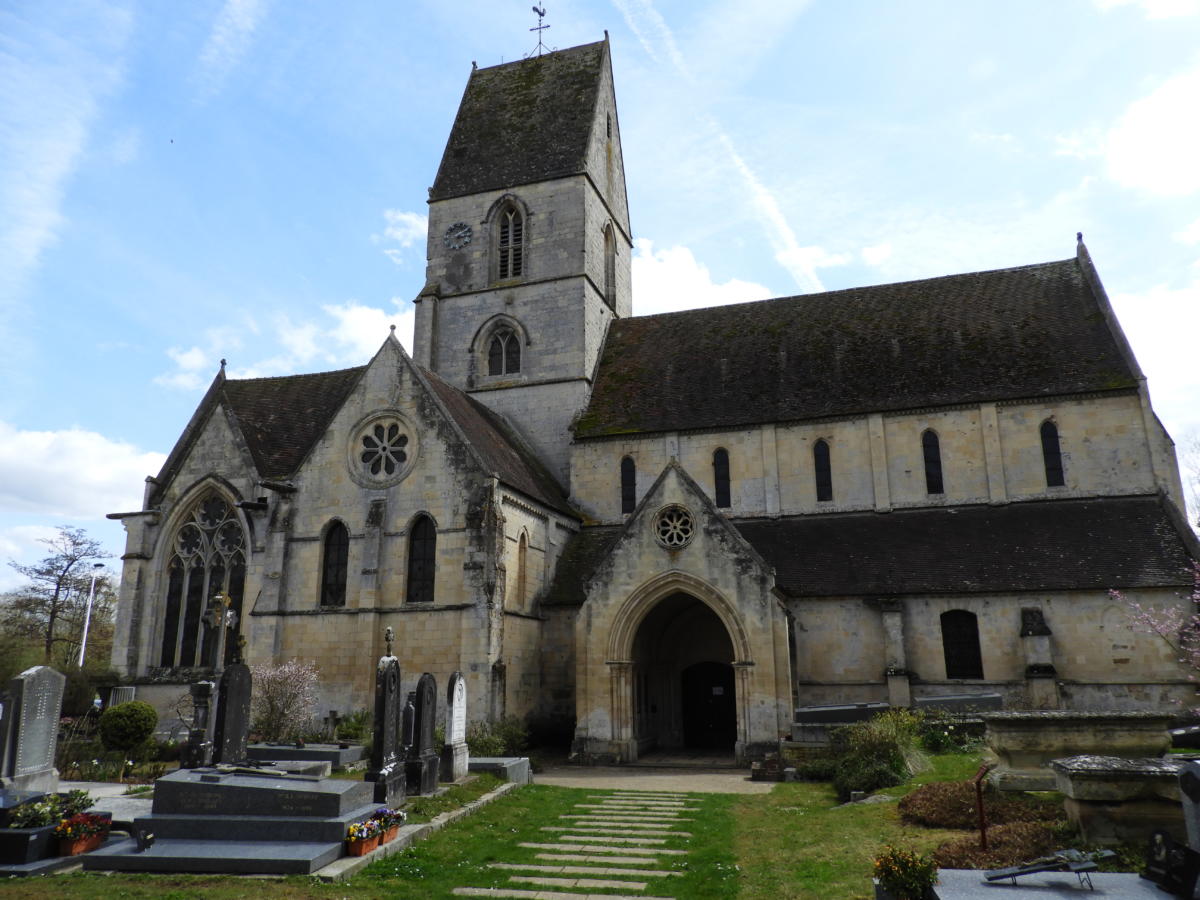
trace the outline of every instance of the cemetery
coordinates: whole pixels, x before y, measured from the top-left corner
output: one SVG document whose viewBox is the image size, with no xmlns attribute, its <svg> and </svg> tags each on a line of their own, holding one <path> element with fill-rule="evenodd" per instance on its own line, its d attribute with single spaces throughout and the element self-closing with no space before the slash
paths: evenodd
<svg viewBox="0 0 1200 900">
<path fill-rule="evenodd" d="M 89 879 L 149 875 L 176 889 L 216 876 L 236 897 L 238 878 L 267 877 L 255 890 L 269 896 L 323 896 L 322 883 L 370 896 L 385 883 L 387 896 L 481 896 L 509 883 L 518 898 L 523 885 L 637 888 L 644 897 L 866 897 L 871 885 L 877 898 L 976 898 L 1001 887 L 1022 898 L 1065 895 L 1192 897 L 1200 870 L 1200 758 L 1166 712 L 1005 711 L 987 695 L 943 697 L 910 710 L 877 703 L 802 708 L 776 750 L 744 771 L 724 772 L 726 788 L 692 791 L 686 774 L 677 789 L 657 791 L 541 785 L 528 756 L 498 756 L 470 730 L 468 682 L 457 672 L 441 687 L 431 673 L 405 673 L 389 627 L 384 636 L 386 651 L 374 662 L 374 705 L 369 716 L 330 714 L 304 731 L 263 732 L 262 697 L 270 692 L 270 672 L 256 694 L 255 670 L 242 661 L 240 644 L 224 652 L 231 621 L 219 598 L 211 606 L 216 665 L 190 686 L 177 763 L 146 769 L 131 758 L 109 783 L 65 781 L 58 768 L 60 732 L 74 742 L 78 723 L 58 727 L 65 677 L 50 667 L 34 666 L 11 680 L 0 698 L 0 875 L 21 878 L 28 896 L 87 896 Z M 95 730 L 105 744 L 135 757 L 156 725 L 156 713 L 126 690 L 113 689 Z M 126 777 L 147 782 L 141 794 L 117 794 Z M 824 875 L 816 882 L 804 872 L 815 860 Z M 362 730 L 357 741 L 343 727 L 351 718 Z"/>
</svg>

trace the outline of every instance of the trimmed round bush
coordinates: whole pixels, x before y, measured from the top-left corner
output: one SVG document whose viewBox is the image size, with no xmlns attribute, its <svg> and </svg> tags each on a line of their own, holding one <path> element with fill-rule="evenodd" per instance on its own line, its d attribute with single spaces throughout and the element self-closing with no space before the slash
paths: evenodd
<svg viewBox="0 0 1200 900">
<path fill-rule="evenodd" d="M 101 714 L 99 728 L 101 741 L 108 750 L 129 751 L 144 745 L 152 736 L 158 721 L 157 713 L 152 706 L 142 701 L 132 700 L 109 708 Z"/>
</svg>

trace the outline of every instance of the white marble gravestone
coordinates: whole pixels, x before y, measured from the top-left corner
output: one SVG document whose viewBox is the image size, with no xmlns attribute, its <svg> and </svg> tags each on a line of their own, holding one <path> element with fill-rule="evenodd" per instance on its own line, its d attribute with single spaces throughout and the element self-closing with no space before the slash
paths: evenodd
<svg viewBox="0 0 1200 900">
<path fill-rule="evenodd" d="M 468 750 L 466 742 L 466 683 L 461 673 L 455 672 L 449 680 L 447 694 L 446 740 L 442 749 L 441 780 L 445 782 L 457 782 L 468 774 Z"/>
<path fill-rule="evenodd" d="M 61 705 L 66 678 L 48 666 L 36 666 L 22 672 L 9 682 L 0 711 L 0 735 L 4 742 L 0 780 L 0 789 L 57 792 L 59 775 L 54 765 Z"/>
</svg>

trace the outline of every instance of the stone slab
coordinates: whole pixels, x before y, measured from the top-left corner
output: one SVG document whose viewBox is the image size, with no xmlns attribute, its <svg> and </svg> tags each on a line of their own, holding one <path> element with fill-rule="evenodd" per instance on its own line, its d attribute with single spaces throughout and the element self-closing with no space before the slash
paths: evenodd
<svg viewBox="0 0 1200 900">
<path fill-rule="evenodd" d="M 577 900 L 582 897 L 586 900 L 591 900 L 591 896 L 572 893 L 502 888 L 487 888 L 457 887 L 451 892 L 456 896 L 476 896 L 498 898 L 505 898 L 505 900 L 561 900 Z M 668 897 L 652 897 L 643 895 L 605 894 L 593 896 L 601 897 L 605 900 L 674 900 Z"/>
<path fill-rule="evenodd" d="M 643 865 L 656 861 L 650 858 L 644 857 L 603 856 L 598 855 L 565 853 L 537 853 L 534 858 L 551 861 L 600 863 L 606 865 Z M 661 874 L 682 874 L 665 872 Z"/>
<path fill-rule="evenodd" d="M 956 714 L 968 714 L 982 711 L 1003 710 L 1003 696 L 998 693 L 982 693 L 980 694 L 961 694 L 917 697 L 913 699 L 913 707 L 919 710 L 936 710 Z"/>
<path fill-rule="evenodd" d="M 280 841 L 247 843 L 232 841 L 158 840 L 149 848 L 139 853 L 133 840 L 124 840 L 113 846 L 104 847 L 82 857 L 84 871 L 117 871 L 244 874 L 311 874 L 338 858 L 343 853 L 343 842 L 294 842 Z"/>
<path fill-rule="evenodd" d="M 614 867 L 566 865 L 549 865 L 529 863 L 511 863 L 493 862 L 488 864 L 488 868 L 516 871 L 524 871 L 541 872 L 549 874 L 570 874 L 590 876 L 625 874 L 624 875 L 647 877 L 682 877 L 683 873 L 661 870 Z"/>
<path fill-rule="evenodd" d="M 507 781 L 518 784 L 528 784 L 533 783 L 532 772 L 528 758 L 520 757 L 507 758 L 499 757 L 470 757 L 468 765 L 469 773 L 490 773 Z"/>
<path fill-rule="evenodd" d="M 153 833 L 160 839 L 221 840 L 251 842 L 287 841 L 296 842 L 335 842 L 343 839 L 350 824 L 370 817 L 377 807 L 373 802 L 340 816 L 324 818 L 310 817 L 236 816 L 197 816 L 193 814 L 153 814 L 138 818 L 134 824 L 135 828 Z"/>
<path fill-rule="evenodd" d="M 596 844 L 592 845 L 569 843 L 556 843 L 522 842 L 517 846 L 530 849 L 560 851 L 584 854 L 610 853 L 651 857 L 659 855 L 686 855 L 686 850 L 665 849 L 660 847 L 650 848 L 618 846 L 610 847 Z"/>
<path fill-rule="evenodd" d="M 1150 882 L 1133 873 L 1090 873 L 1095 891 L 1088 891 L 1086 886 L 1080 885 L 1076 875 L 1069 873 L 1041 873 L 1016 879 L 1018 888 L 1013 887 L 1011 882 L 997 883 L 985 883 L 983 870 L 955 870 L 939 869 L 936 890 L 939 900 L 1001 900 L 1008 897 L 1024 900 L 1061 900 L 1065 897 L 1079 896 L 1081 900 L 1097 898 L 1120 898 L 1124 900 L 1164 900 L 1169 897 Z"/>
<path fill-rule="evenodd" d="M 76 869 L 81 867 L 84 856 L 67 857 L 51 856 L 46 858 L 25 864 L 16 864 L 0 865 L 0 878 L 17 877 L 42 876 Z M 106 839 L 104 846 L 109 846 L 125 842 L 126 838 L 113 835 Z"/>
<path fill-rule="evenodd" d="M 364 782 L 335 779 L 319 779 L 303 776 L 249 774 L 211 769 L 180 769 L 156 780 L 153 808 L 154 814 L 191 814 L 196 816 L 237 815 L 307 816 L 321 818 L 341 816 L 373 802 L 373 785 Z"/>
<path fill-rule="evenodd" d="M 845 724 L 867 720 L 879 713 L 890 709 L 890 704 L 883 702 L 866 702 L 862 703 L 809 706 L 796 708 L 794 718 L 796 722 L 816 724 Z"/>
<path fill-rule="evenodd" d="M 508 880 L 515 883 L 532 884 L 547 887 L 572 888 L 623 889 L 637 891 L 644 891 L 648 886 L 647 882 L 608 879 L 588 878 L 570 878 L 541 875 L 511 875 Z"/>
<path fill-rule="evenodd" d="M 327 761 L 335 768 L 341 768 L 362 760 L 366 757 L 366 748 L 357 744 L 344 748 L 334 744 L 309 744 L 302 748 L 297 747 L 293 744 L 264 744 L 260 743 L 247 746 L 247 756 L 253 760 L 320 760 Z"/>
</svg>

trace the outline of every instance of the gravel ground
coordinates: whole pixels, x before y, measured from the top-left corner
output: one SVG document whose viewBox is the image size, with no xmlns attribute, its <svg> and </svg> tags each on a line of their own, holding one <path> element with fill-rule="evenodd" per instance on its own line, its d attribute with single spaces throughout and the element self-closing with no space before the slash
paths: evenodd
<svg viewBox="0 0 1200 900">
<path fill-rule="evenodd" d="M 563 766 L 549 768 L 534 775 L 534 783 L 565 787 L 601 789 L 749 794 L 769 793 L 773 785 L 768 782 L 752 782 L 744 770 L 710 770 L 690 768 L 677 769 L 618 767 L 590 767 Z"/>
</svg>

